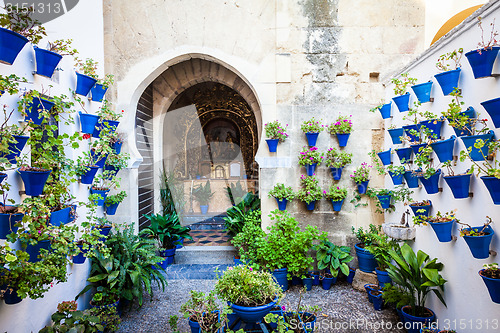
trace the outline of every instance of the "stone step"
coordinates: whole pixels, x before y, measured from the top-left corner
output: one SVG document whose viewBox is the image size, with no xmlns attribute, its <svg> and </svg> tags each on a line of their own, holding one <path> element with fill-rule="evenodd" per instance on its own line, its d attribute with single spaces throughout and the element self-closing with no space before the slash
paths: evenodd
<svg viewBox="0 0 500 333">
<path fill-rule="evenodd" d="M 233 265 L 225 264 L 174 264 L 167 267 L 166 271 L 167 279 L 172 280 L 198 279 L 203 280 L 211 280 L 216 279 L 218 273 L 220 276 L 226 269 Z"/>
<path fill-rule="evenodd" d="M 186 246 L 176 251 L 175 258 L 175 264 L 233 264 L 233 256 L 237 253 L 236 249 L 232 246 Z"/>
</svg>

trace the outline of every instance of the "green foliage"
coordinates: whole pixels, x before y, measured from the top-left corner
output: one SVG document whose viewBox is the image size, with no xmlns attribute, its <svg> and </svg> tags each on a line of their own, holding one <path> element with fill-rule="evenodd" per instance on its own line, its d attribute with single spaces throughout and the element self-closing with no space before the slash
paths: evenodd
<svg viewBox="0 0 500 333">
<path fill-rule="evenodd" d="M 483 153 L 482 148 L 486 145 L 485 141 L 481 139 L 477 139 L 474 144 L 474 148 L 478 149 L 485 160 L 481 162 L 475 161 L 470 157 L 471 148 L 467 151 L 460 151 L 460 161 L 464 161 L 468 158 L 473 164 L 470 169 L 470 173 L 476 173 L 478 177 L 481 173 L 482 174 L 500 179 L 500 166 L 498 162 L 497 153 L 500 148 L 500 141 L 493 141 L 493 140 L 488 143 L 488 155 L 493 156 L 493 160 L 489 160 L 487 156 Z"/>
<path fill-rule="evenodd" d="M 420 170 L 417 174 L 427 179 L 435 175 L 438 171 L 433 165 L 433 159 L 431 159 L 431 155 L 433 151 L 432 147 L 429 145 L 420 149 L 420 153 L 415 156 L 413 162 Z"/>
<path fill-rule="evenodd" d="M 114 204 L 120 203 L 124 200 L 127 195 L 126 191 L 120 191 L 118 194 L 108 195 L 105 200 L 105 206 L 110 206 Z"/>
<path fill-rule="evenodd" d="M 289 187 L 285 187 L 285 184 L 281 183 L 277 183 L 269 193 L 268 195 L 269 197 L 273 197 L 279 200 L 285 199 L 289 200 L 293 200 L 295 196 L 292 187 L 288 186 Z"/>
<path fill-rule="evenodd" d="M 63 302 L 58 305 L 58 310 L 51 317 L 53 324 L 45 327 L 38 333 L 74 333 L 72 332 L 91 333 L 104 331 L 104 327 L 99 316 L 94 314 L 95 310 L 84 310 L 86 311 L 77 310 L 77 303 L 74 301 Z"/>
<path fill-rule="evenodd" d="M 460 68 L 461 64 L 461 59 L 463 55 L 463 48 L 460 48 L 446 53 L 440 56 L 437 61 L 436 66 L 437 69 L 444 72 L 447 71 L 454 70 Z"/>
<path fill-rule="evenodd" d="M 174 214 L 178 216 L 180 221 L 182 221 L 182 217 L 176 212 L 182 212 L 186 203 L 184 195 L 184 190 L 182 182 L 179 181 L 172 172 L 168 172 L 163 168 L 160 174 L 160 200 L 162 208 L 162 214 L 165 216 Z"/>
<path fill-rule="evenodd" d="M 301 130 L 305 133 L 318 133 L 324 130 L 324 125 L 321 124 L 321 120 L 317 121 L 314 117 L 309 120 L 304 121 L 301 125 Z"/>
<path fill-rule="evenodd" d="M 77 57 L 75 57 L 75 65 L 77 68 L 79 73 L 82 74 L 89 76 L 95 79 L 98 79 L 97 70 L 98 62 L 97 62 L 91 58 L 88 58 L 84 60 Z"/>
<path fill-rule="evenodd" d="M 40 22 L 32 18 L 33 11 L 33 7 L 25 7 L 19 8 L 17 5 L 7 4 L 2 8 L 6 11 L 0 14 L 0 26 L 13 31 L 27 38 L 32 44 L 36 45 L 43 37 L 47 35 L 44 27 L 40 23 Z"/>
<path fill-rule="evenodd" d="M 382 297 L 385 304 L 394 304 L 396 308 L 400 308 L 406 305 L 410 304 L 411 296 L 409 292 L 401 287 L 396 285 L 386 284 L 384 285 Z"/>
<path fill-rule="evenodd" d="M 317 252 L 316 257 L 318 264 L 318 269 L 320 270 L 329 269 L 333 277 L 337 277 L 339 272 L 340 271 L 347 276 L 349 273 L 349 266 L 346 264 L 353 260 L 353 258 L 350 254 L 350 247 L 346 246 L 338 246 L 332 243 L 328 240 L 323 240 L 319 245 L 315 245 L 314 248 Z"/>
<path fill-rule="evenodd" d="M 178 216 L 174 214 L 165 216 L 158 214 L 154 215 L 143 215 L 150 221 L 150 225 L 143 229 L 140 234 L 155 239 L 162 248 L 171 249 L 175 247 L 174 243 L 182 238 L 192 240 L 192 238 L 189 234 L 191 228 L 181 226 Z"/>
<path fill-rule="evenodd" d="M 76 56 L 78 53 L 77 49 L 72 48 L 72 44 L 73 40 L 71 39 L 64 40 L 62 39 L 58 39 L 60 40 L 56 40 L 53 42 L 48 42 L 48 46 L 47 50 L 53 52 L 55 52 L 63 56 L 66 55 Z"/>
<path fill-rule="evenodd" d="M 404 95 L 408 89 L 408 87 L 413 85 L 416 84 L 417 80 L 416 78 L 409 77 L 409 73 L 402 73 L 400 78 L 395 78 L 391 79 L 391 83 L 395 85 L 394 88 L 394 93 L 397 95 Z"/>
<path fill-rule="evenodd" d="M 279 139 L 280 143 L 285 141 L 288 136 L 288 135 L 285 131 L 288 126 L 288 123 L 284 128 L 282 124 L 277 121 L 273 121 L 269 123 L 264 124 L 266 136 L 269 139 Z"/>
<path fill-rule="evenodd" d="M 310 165 L 315 163 L 319 165 L 323 160 L 323 153 L 319 152 L 317 147 L 312 147 L 304 146 L 301 152 L 299 152 L 298 159 L 298 164 L 302 166 Z"/>
<path fill-rule="evenodd" d="M 354 180 L 354 182 L 358 184 L 369 180 L 370 167 L 371 168 L 373 167 L 365 162 L 363 162 L 353 173 L 353 174 L 349 176 Z"/>
<path fill-rule="evenodd" d="M 231 242 L 238 251 L 241 259 L 249 261 L 249 260 L 254 261 L 257 257 L 258 247 L 259 243 L 257 240 L 266 236 L 261 227 L 261 210 L 257 210 L 245 215 L 243 226 L 240 233 L 235 234 L 237 235 L 232 238 Z"/>
<path fill-rule="evenodd" d="M 242 186 L 240 181 L 236 182 L 238 183 L 232 183 L 228 184 L 231 186 L 226 186 L 226 189 L 228 197 L 232 205 L 238 204 L 246 194 L 249 191 L 244 190 Z"/>
<path fill-rule="evenodd" d="M 346 117 L 348 116 L 339 116 L 336 121 L 333 122 L 328 128 L 330 134 L 348 134 L 352 132 L 352 122 L 350 118 L 353 116 Z"/>
<path fill-rule="evenodd" d="M 181 312 L 185 318 L 198 323 L 200 326 L 201 332 L 206 332 L 215 333 L 221 326 L 218 320 L 218 305 L 215 296 L 215 292 L 212 291 L 206 295 L 202 292 L 191 290 L 189 300 L 181 306 Z M 171 317 L 170 322 L 175 323 L 175 328 L 177 325 L 176 320 Z"/>
<path fill-rule="evenodd" d="M 391 257 L 389 251 L 392 250 L 397 249 L 397 243 L 384 234 L 372 234 L 372 243 L 364 248 L 369 251 L 375 258 L 378 264 L 378 269 L 385 271 L 389 266 L 387 265 L 391 262 Z"/>
<path fill-rule="evenodd" d="M 411 200 L 411 194 L 413 194 L 413 191 L 403 185 L 400 185 L 395 187 L 395 188 L 391 190 L 387 189 L 379 189 L 369 188 L 366 193 L 368 197 L 374 199 L 377 207 L 376 213 L 384 213 L 384 211 L 390 212 L 394 212 L 396 208 L 395 205 L 398 202 L 405 202 Z M 384 196 L 390 194 L 392 202 L 389 207 L 383 210 L 377 196 Z"/>
<path fill-rule="evenodd" d="M 356 230 L 353 225 L 352 229 L 351 227 L 352 232 L 357 238 L 365 247 L 374 244 L 376 244 L 376 238 L 373 236 L 380 234 L 382 231 L 381 226 L 376 226 L 370 223 L 369 228 L 366 232 L 363 227 L 360 227 Z"/>
<path fill-rule="evenodd" d="M 193 189 L 192 193 L 196 201 L 198 201 L 200 205 L 208 205 L 214 193 L 214 192 L 211 191 L 210 183 L 209 179 L 205 185 L 201 184 L 194 188 Z"/>
<path fill-rule="evenodd" d="M 296 197 L 300 200 L 308 204 L 313 201 L 322 199 L 323 194 L 319 186 L 319 182 L 315 176 L 308 176 L 302 175 L 300 180 L 301 188 L 297 193 Z"/>
<path fill-rule="evenodd" d="M 325 163 L 327 167 L 335 168 L 339 168 L 344 167 L 352 162 L 352 153 L 348 153 L 343 151 L 338 151 L 334 148 L 329 148 L 326 154 L 326 156 Z"/>
<path fill-rule="evenodd" d="M 115 112 L 115 110 L 113 110 L 113 106 L 112 103 L 105 99 L 102 103 L 101 107 L 97 113 L 101 120 L 107 120 L 118 121 L 123 115 L 125 110 L 121 110 L 121 112 Z"/>
<path fill-rule="evenodd" d="M 261 202 L 257 195 L 249 192 L 243 198 L 238 204 L 229 208 L 226 212 L 228 216 L 224 218 L 224 223 L 227 230 L 230 235 L 236 235 L 242 231 L 246 218 L 254 211 L 260 210 L 260 204 Z"/>
<path fill-rule="evenodd" d="M 347 189 L 334 185 L 331 185 L 328 191 L 324 191 L 324 194 L 325 198 L 335 201 L 339 201 L 344 200 L 347 196 Z"/>
</svg>

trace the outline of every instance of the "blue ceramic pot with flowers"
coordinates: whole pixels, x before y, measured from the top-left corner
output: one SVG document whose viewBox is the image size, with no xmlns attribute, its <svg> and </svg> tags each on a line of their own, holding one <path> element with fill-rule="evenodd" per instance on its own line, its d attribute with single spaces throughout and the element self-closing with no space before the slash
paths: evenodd
<svg viewBox="0 0 500 333">
<path fill-rule="evenodd" d="M 336 135 L 338 140 L 339 146 L 340 147 L 345 147 L 347 144 L 350 134 L 351 133 L 340 134 L 342 133 L 337 133 Z"/>
<path fill-rule="evenodd" d="M 308 143 L 309 146 L 315 146 L 319 135 L 319 132 L 308 132 L 307 131 L 306 136 Z"/>
<path fill-rule="evenodd" d="M 315 209 L 315 206 L 316 200 L 314 200 L 309 203 L 306 202 L 306 204 L 307 210 L 311 211 Z"/>
<path fill-rule="evenodd" d="M 306 165 L 307 173 L 308 176 L 312 176 L 314 175 L 317 164 L 318 163 L 312 163 L 314 164 L 310 164 Z"/>
</svg>

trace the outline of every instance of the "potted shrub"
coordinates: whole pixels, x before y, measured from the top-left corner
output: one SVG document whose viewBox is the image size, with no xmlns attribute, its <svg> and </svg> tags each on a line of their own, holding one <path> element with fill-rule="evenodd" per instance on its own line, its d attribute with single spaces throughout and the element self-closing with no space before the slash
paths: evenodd
<svg viewBox="0 0 500 333">
<path fill-rule="evenodd" d="M 329 166 L 334 180 L 341 180 L 342 171 L 344 167 L 352 162 L 352 153 L 342 152 L 344 151 L 338 151 L 334 148 L 329 148 L 326 154 L 325 163 L 328 168 Z"/>
<path fill-rule="evenodd" d="M 77 301 L 63 301 L 57 305 L 57 312 L 51 315 L 52 323 L 50 326 L 45 326 L 39 333 L 50 333 L 67 332 L 80 329 L 84 332 L 91 332 L 104 331 L 105 327 L 110 329 L 109 322 L 103 324 L 98 312 L 94 309 L 86 310 L 77 310 Z M 116 320 L 119 321 L 118 315 L 116 315 Z"/>
<path fill-rule="evenodd" d="M 383 234 L 373 234 L 372 243 L 364 248 L 369 251 L 374 256 L 376 261 L 378 265 L 375 269 L 379 283 L 379 285 L 382 289 L 387 284 L 391 284 L 392 282 L 387 271 L 389 267 L 388 263 L 391 261 L 391 257 L 388 251 L 395 249 L 397 244 L 394 240 L 390 240 L 388 236 Z M 377 294 L 376 296 L 381 296 L 381 294 Z"/>
<path fill-rule="evenodd" d="M 382 119 L 386 119 L 391 118 L 391 108 L 392 104 L 391 102 L 384 104 L 382 101 L 382 103 L 375 107 L 369 110 L 369 112 L 376 112 L 377 110 L 380 111 L 382 118 Z"/>
<path fill-rule="evenodd" d="M 446 307 L 442 292 L 446 281 L 439 272 L 443 270 L 444 264 L 437 262 L 437 258 L 430 259 L 429 255 L 420 250 L 416 254 L 408 244 L 405 243 L 400 246 L 400 251 L 390 250 L 389 253 L 394 263 L 388 262 L 389 269 L 387 270 L 392 281 L 408 292 L 411 302 L 402 308 L 402 314 L 406 322 L 413 323 L 412 328 L 407 330 L 410 333 L 418 333 L 419 329 L 415 323 L 422 323 L 421 325 L 434 321 L 435 315 L 433 311 L 425 307 L 428 294 L 432 291 Z"/>
<path fill-rule="evenodd" d="M 411 300 L 411 296 L 408 290 L 404 289 L 400 286 L 396 285 L 386 284 L 383 289 L 382 297 L 384 300 L 384 304 L 388 306 L 394 307 L 398 314 L 400 320 L 404 322 L 404 318 L 403 318 L 401 310 L 403 306 L 410 304 Z"/>
<path fill-rule="evenodd" d="M 279 183 L 274 186 L 274 188 L 269 192 L 268 196 L 270 197 L 274 197 L 276 199 L 280 211 L 286 210 L 286 206 L 288 201 L 294 199 L 295 195 L 292 188 L 290 187 L 291 186 L 287 187 L 283 183 Z"/>
<path fill-rule="evenodd" d="M 94 181 L 90 187 L 90 191 L 91 197 L 89 197 L 90 201 L 94 202 L 98 206 L 103 206 L 105 201 L 108 194 L 111 189 L 119 187 L 119 180 L 112 178 L 107 177 L 106 173 L 101 173 L 94 177 Z"/>
<path fill-rule="evenodd" d="M 301 333 L 313 333 L 314 331 L 317 315 L 322 309 L 317 306 L 306 306 L 302 305 L 302 301 L 303 293 L 301 289 L 299 296 L 297 307 L 295 311 L 288 311 L 282 314 L 285 322 L 285 327 L 288 327 L 291 331 Z M 279 327 L 277 332 L 280 332 Z"/>
<path fill-rule="evenodd" d="M 91 58 L 88 58 L 84 60 L 77 57 L 75 57 L 75 67 L 77 67 L 76 75 L 77 79 L 76 84 L 75 93 L 83 96 L 87 96 L 91 89 L 97 81 L 97 67 L 98 63 Z"/>
<path fill-rule="evenodd" d="M 489 257 L 489 248 L 494 232 L 490 225 L 492 223 L 492 219 L 488 216 L 486 216 L 486 221 L 483 226 L 477 227 L 472 227 L 468 224 L 457 221 L 458 223 L 468 227 L 462 227 L 460 231 L 460 236 L 462 236 L 466 242 L 469 247 L 474 258 L 479 259 L 485 259 Z"/>
<path fill-rule="evenodd" d="M 442 112 L 442 116 L 447 119 L 449 124 L 454 130 L 457 136 L 472 135 L 472 126 L 475 125 L 475 112 L 473 107 L 469 107 L 463 112 L 462 107 L 465 103 L 459 99 L 462 98 L 461 94 L 460 89 L 456 88 L 448 95 L 454 96 L 452 100 L 448 105 L 448 109 Z"/>
<path fill-rule="evenodd" d="M 339 147 L 346 147 L 348 139 L 353 129 L 352 127 L 352 123 L 351 119 L 352 115 L 348 116 L 350 117 L 344 116 L 339 116 L 336 121 L 331 124 L 328 128 L 330 134 L 334 134 L 337 136 Z"/>
<path fill-rule="evenodd" d="M 400 78 L 392 78 L 390 83 L 394 84 L 394 92 L 397 96 L 392 98 L 397 106 L 399 111 L 402 112 L 408 111 L 409 101 L 410 95 L 407 91 L 409 86 L 413 85 L 417 82 L 416 78 L 409 77 L 409 73 L 402 73 Z"/>
<path fill-rule="evenodd" d="M 375 258 L 371 252 L 367 250 L 367 247 L 371 245 L 375 245 L 375 239 L 374 235 L 378 235 L 381 231 L 381 227 L 370 224 L 369 226 L 369 230 L 365 231 L 363 227 L 359 227 L 356 231 L 352 226 L 352 233 L 356 236 L 360 243 L 355 244 L 355 250 L 357 255 L 359 268 L 361 271 L 370 273 L 374 271 L 377 264 Z"/>
<path fill-rule="evenodd" d="M 287 139 L 288 135 L 285 131 L 285 127 L 277 121 L 273 121 L 264 125 L 267 139 L 266 140 L 268 147 L 270 152 L 276 152 L 278 143 L 282 143 Z M 288 124 L 285 125 L 288 127 Z"/>
<path fill-rule="evenodd" d="M 323 194 L 319 185 L 319 181 L 316 178 L 316 176 L 308 176 L 302 175 L 300 179 L 300 185 L 301 187 L 297 193 L 296 198 L 306 203 L 308 210 L 314 210 L 316 201 L 322 199 Z"/>
<path fill-rule="evenodd" d="M 346 246 L 338 246 L 326 239 L 319 244 L 313 247 L 316 251 L 316 258 L 319 270 L 328 270 L 332 276 L 333 279 L 330 281 L 323 279 L 322 283 L 325 290 L 330 289 L 331 285 L 335 283 L 340 271 L 347 276 L 349 273 L 349 266 L 346 264 L 350 262 L 354 259 L 350 254 L 350 247 Z"/>
<path fill-rule="evenodd" d="M 441 73 L 436 74 L 435 77 L 439 84 L 441 88 L 444 95 L 448 95 L 458 88 L 458 83 L 461 70 L 460 66 L 461 60 L 463 54 L 463 50 L 464 49 L 460 48 L 444 54 L 439 57 L 437 62 L 436 67 Z"/>
<path fill-rule="evenodd" d="M 127 195 L 126 191 L 120 191 L 119 193 L 107 196 L 104 203 L 105 209 L 107 215 L 115 215 L 118 205 L 124 200 Z"/>
<path fill-rule="evenodd" d="M 478 16 L 478 26 L 481 31 L 481 39 L 478 44 L 478 49 L 470 51 L 465 54 L 471 66 L 475 79 L 487 77 L 491 76 L 494 62 L 500 49 L 500 45 L 497 39 L 498 37 L 498 33 L 495 29 L 495 22 L 490 23 L 491 29 L 489 36 L 489 40 L 485 40 L 484 31 L 482 24 L 482 18 Z"/>
<path fill-rule="evenodd" d="M 372 166 L 367 164 L 368 163 L 364 162 L 353 172 L 354 173 L 350 176 L 357 185 L 359 195 L 360 194 L 365 194 L 367 190 L 369 179 L 370 168 L 372 168 Z"/>
<path fill-rule="evenodd" d="M 92 101 L 101 102 L 102 102 L 105 94 L 107 90 L 114 82 L 114 76 L 110 74 L 106 74 L 104 78 L 104 79 L 97 78 L 97 81 L 90 91 L 91 93 L 91 97 Z"/>
<path fill-rule="evenodd" d="M 306 135 L 308 143 L 308 146 L 315 146 L 316 144 L 319 133 L 324 130 L 324 125 L 321 124 L 321 120 L 317 121 L 314 117 L 309 120 L 304 121 L 301 125 L 301 129 Z"/>
<path fill-rule="evenodd" d="M 338 213 L 341 209 L 344 201 L 347 196 L 347 189 L 335 185 L 331 185 L 328 191 L 324 191 L 324 197 L 332 201 L 333 210 Z"/>
<path fill-rule="evenodd" d="M 34 46 L 35 53 L 36 67 L 36 74 L 50 78 L 51 78 L 57 66 L 64 55 L 71 55 L 73 56 L 78 53 L 76 49 L 71 49 L 72 40 L 61 40 L 63 39 L 52 42 L 48 42 L 48 49 L 39 48 L 38 46 Z"/>
<path fill-rule="evenodd" d="M 92 184 L 95 176 L 99 168 L 99 167 L 96 163 L 96 158 L 99 158 L 97 153 L 92 154 L 91 151 L 83 151 L 82 155 L 78 156 L 75 167 L 76 176 L 80 176 L 80 182 L 83 184 L 88 184 L 88 185 Z M 89 139 L 91 135 L 86 134 L 82 137 L 85 139 Z"/>
<path fill-rule="evenodd" d="M 204 215 L 206 215 L 208 211 L 209 203 L 214 193 L 214 192 L 211 191 L 210 183 L 209 179 L 205 185 L 201 184 L 200 184 L 196 187 L 193 188 L 192 195 L 194 196 L 195 200 L 199 202 L 201 213 Z"/>
<path fill-rule="evenodd" d="M 391 153 L 392 149 L 390 147 L 388 150 L 379 152 L 377 154 L 374 149 L 370 154 L 370 157 L 371 155 L 373 159 L 375 159 L 375 155 L 377 155 L 381 162 L 383 166 L 389 165 L 392 163 L 391 158 Z"/>
<path fill-rule="evenodd" d="M 493 263 L 491 264 L 484 264 L 483 269 L 479 271 L 479 274 L 485 283 L 491 298 L 494 303 L 500 304 L 500 269 L 497 263 Z"/>
<path fill-rule="evenodd" d="M 302 166 L 306 167 L 308 177 L 309 176 L 314 176 L 316 167 L 322 162 L 324 158 L 323 153 L 319 152 L 317 147 L 310 147 L 304 146 L 301 152 L 299 152 L 298 159 L 298 164 Z"/>
<path fill-rule="evenodd" d="M 189 324 L 192 333 L 206 332 L 213 333 L 220 332 L 218 331 L 223 325 L 224 321 L 221 322 L 219 317 L 220 313 L 219 307 L 215 297 L 215 292 L 211 291 L 206 295 L 202 292 L 191 290 L 189 300 L 181 306 L 181 312 L 186 319 L 188 319 Z"/>
<path fill-rule="evenodd" d="M 5 121 L 0 126 L 0 158 L 3 159 L 1 163 L 9 167 L 11 166 L 8 164 L 17 164 L 17 159 L 20 155 L 29 138 L 28 136 L 23 135 L 26 127 L 22 128 L 16 124 L 8 125 L 8 122 L 14 111 L 13 109 L 8 115 L 4 107 L 4 111 Z M 3 171 L 7 170 L 2 167 Z"/>
<path fill-rule="evenodd" d="M 421 215 L 413 218 L 414 223 L 419 225 L 422 224 L 426 225 L 428 223 L 430 224 L 436 234 L 437 237 L 440 242 L 449 242 L 453 239 L 451 234 L 454 222 L 457 221 L 454 210 L 448 213 L 442 213 L 438 211 L 435 216 L 429 216 L 429 217 Z"/>
<path fill-rule="evenodd" d="M 261 210 L 252 211 L 244 220 L 243 225 L 240 231 L 231 239 L 231 242 L 238 252 L 236 264 L 248 263 L 249 262 L 255 263 L 258 257 L 259 241 L 265 234 L 261 226 Z M 287 267 L 281 267 L 281 272 L 273 272 L 273 274 L 284 291 L 288 289 L 287 271 Z"/>
<path fill-rule="evenodd" d="M 469 190 L 472 174 L 470 170 L 462 174 L 455 175 L 450 161 L 448 161 L 442 165 L 446 168 L 446 174 L 443 174 L 443 178 L 450 188 L 452 192 L 455 199 L 461 199 L 469 197 Z"/>
</svg>

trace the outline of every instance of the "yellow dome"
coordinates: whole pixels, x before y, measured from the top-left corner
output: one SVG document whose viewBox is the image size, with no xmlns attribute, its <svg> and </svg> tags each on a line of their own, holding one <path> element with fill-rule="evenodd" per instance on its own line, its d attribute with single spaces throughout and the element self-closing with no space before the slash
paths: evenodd
<svg viewBox="0 0 500 333">
<path fill-rule="evenodd" d="M 442 25 L 442 26 L 438 31 L 434 37 L 431 43 L 431 45 L 433 44 L 443 36 L 451 30 L 462 22 L 474 12 L 482 6 L 483 5 L 477 5 L 472 7 L 471 7 L 462 11 L 455 15 Z"/>
</svg>

